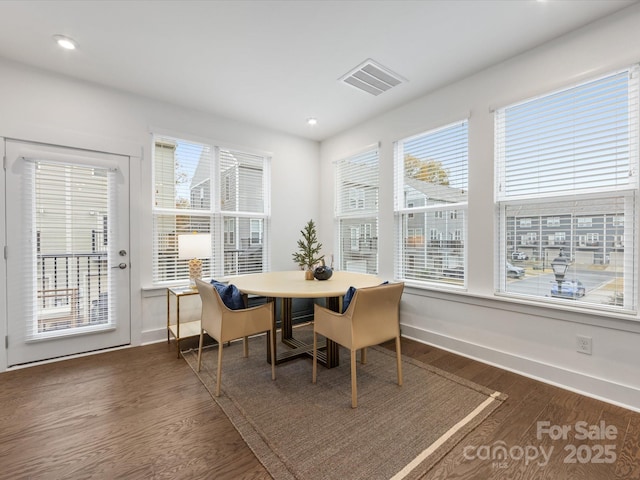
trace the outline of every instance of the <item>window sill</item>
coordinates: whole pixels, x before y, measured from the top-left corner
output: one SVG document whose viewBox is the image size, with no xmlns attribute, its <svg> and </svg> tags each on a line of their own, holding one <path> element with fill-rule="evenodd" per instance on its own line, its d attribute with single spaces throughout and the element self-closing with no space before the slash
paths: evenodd
<svg viewBox="0 0 640 480">
<path fill-rule="evenodd" d="M 558 320 L 607 328 L 636 333 L 640 333 L 640 319 L 637 312 L 626 313 L 622 312 L 595 311 L 591 309 L 541 303 L 518 298 L 503 296 L 497 293 L 493 295 L 486 295 L 469 292 L 465 290 L 454 291 L 407 284 L 405 288 L 406 294 L 466 304 L 486 308 L 496 309 L 510 312 L 543 317 Z"/>
</svg>

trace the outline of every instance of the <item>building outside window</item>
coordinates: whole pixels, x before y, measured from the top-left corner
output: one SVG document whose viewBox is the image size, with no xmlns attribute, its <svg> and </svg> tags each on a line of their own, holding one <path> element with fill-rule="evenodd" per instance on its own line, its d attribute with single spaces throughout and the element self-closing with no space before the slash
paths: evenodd
<svg viewBox="0 0 640 480">
<path fill-rule="evenodd" d="M 374 274 L 378 274 L 378 224 L 379 156 L 378 147 L 368 149 L 363 152 L 340 160 L 335 163 L 335 183 L 336 187 L 335 216 L 337 243 L 339 250 L 335 259 L 337 268 L 343 270 Z"/>
<path fill-rule="evenodd" d="M 496 110 L 496 201 L 500 236 L 497 266 L 499 273 L 496 289 L 499 294 L 562 305 L 579 303 L 602 309 L 635 311 L 637 304 L 638 268 L 636 246 L 638 199 L 638 67 L 634 66 L 590 81 Z M 557 279 L 552 272 L 552 263 L 561 256 L 570 263 L 564 278 Z M 506 263 L 515 260 L 526 270 L 523 278 L 509 279 Z"/>
<path fill-rule="evenodd" d="M 349 208 L 353 210 L 361 209 L 365 209 L 365 191 L 363 187 L 354 187 L 349 189 Z"/>
<path fill-rule="evenodd" d="M 269 257 L 267 247 L 269 215 L 269 158 L 220 146 L 203 144 L 180 139 L 156 135 L 154 139 L 153 162 L 154 195 L 153 200 L 153 283 L 159 285 L 177 283 L 188 279 L 188 260 L 178 259 L 177 236 L 194 232 L 211 234 L 211 255 L 203 260 L 203 278 L 220 278 L 226 275 L 265 271 L 269 269 Z"/>
<path fill-rule="evenodd" d="M 406 241 L 408 246 L 417 246 L 424 245 L 425 240 L 422 228 L 411 228 L 407 230 L 407 234 Z"/>
<path fill-rule="evenodd" d="M 465 120 L 397 141 L 394 146 L 395 168 L 395 204 L 396 228 L 395 255 L 396 278 L 417 286 L 433 284 L 457 288 L 465 285 L 466 247 L 468 164 L 468 122 Z M 428 241 L 416 242 L 414 238 L 417 230 L 429 233 Z"/>
</svg>

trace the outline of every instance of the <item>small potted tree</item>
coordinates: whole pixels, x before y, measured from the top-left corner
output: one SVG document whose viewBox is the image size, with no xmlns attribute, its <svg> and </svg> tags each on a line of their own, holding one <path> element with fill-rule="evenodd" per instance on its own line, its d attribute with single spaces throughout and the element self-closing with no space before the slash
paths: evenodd
<svg viewBox="0 0 640 480">
<path fill-rule="evenodd" d="M 324 255 L 319 255 L 322 245 L 319 241 L 318 243 L 316 228 L 314 221 L 311 219 L 300 232 L 303 237 L 297 241 L 298 248 L 298 252 L 292 254 L 293 259 L 305 272 L 305 279 L 310 280 L 314 280 L 313 272 L 314 266 L 324 258 Z"/>
</svg>

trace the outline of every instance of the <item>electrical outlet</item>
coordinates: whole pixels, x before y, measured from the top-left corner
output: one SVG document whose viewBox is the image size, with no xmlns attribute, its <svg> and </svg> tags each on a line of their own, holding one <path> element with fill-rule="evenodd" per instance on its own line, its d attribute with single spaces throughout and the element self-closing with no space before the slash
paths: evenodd
<svg viewBox="0 0 640 480">
<path fill-rule="evenodd" d="M 580 353 L 591 355 L 592 353 L 592 338 L 587 336 L 577 335 L 576 338 L 576 351 Z"/>
</svg>

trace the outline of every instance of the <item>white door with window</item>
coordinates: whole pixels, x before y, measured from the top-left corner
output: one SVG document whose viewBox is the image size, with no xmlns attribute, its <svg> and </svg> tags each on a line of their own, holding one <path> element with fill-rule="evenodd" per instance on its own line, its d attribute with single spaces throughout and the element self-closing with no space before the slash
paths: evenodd
<svg viewBox="0 0 640 480">
<path fill-rule="evenodd" d="M 129 157 L 61 147 L 8 140 L 5 145 L 6 159 L 7 251 L 8 365 L 12 366 L 123 345 L 130 344 L 129 175 Z"/>
</svg>

